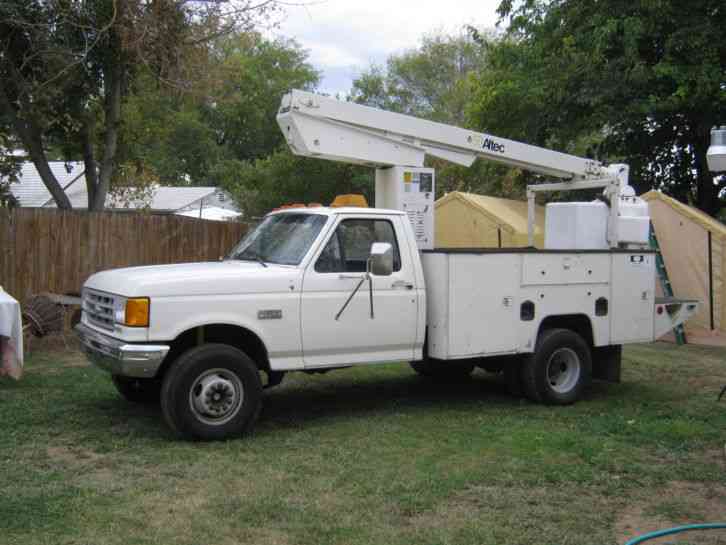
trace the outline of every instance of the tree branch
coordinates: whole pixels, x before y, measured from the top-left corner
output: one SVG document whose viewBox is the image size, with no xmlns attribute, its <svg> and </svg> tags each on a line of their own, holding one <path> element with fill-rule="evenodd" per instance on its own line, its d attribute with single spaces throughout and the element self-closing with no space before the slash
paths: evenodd
<svg viewBox="0 0 726 545">
<path fill-rule="evenodd" d="M 66 65 L 52 77 L 39 84 L 37 87 L 36 92 L 42 90 L 44 87 L 58 79 L 74 67 L 84 62 L 90 52 L 99 42 L 102 36 L 111 29 L 115 22 L 118 14 L 117 5 L 117 0 L 112 0 L 113 11 L 111 19 L 105 26 L 98 30 L 98 33 L 93 43 L 85 47 L 83 52 L 76 61 L 71 62 Z"/>
<path fill-rule="evenodd" d="M 48 165 L 48 161 L 42 146 L 42 139 L 40 130 L 30 121 L 26 121 L 18 116 L 14 106 L 8 97 L 4 83 L 0 77 L 0 111 L 10 120 L 27 151 L 47 189 L 48 189 L 59 209 L 71 209 L 72 206 L 68 197 Z"/>
</svg>

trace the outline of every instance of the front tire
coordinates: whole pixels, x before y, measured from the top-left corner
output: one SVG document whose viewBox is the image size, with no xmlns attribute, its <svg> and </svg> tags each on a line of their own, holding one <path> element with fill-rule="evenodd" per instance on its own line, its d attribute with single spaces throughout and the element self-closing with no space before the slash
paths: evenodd
<svg viewBox="0 0 726 545">
<path fill-rule="evenodd" d="M 251 431 L 261 409 L 262 387 L 257 366 L 244 352 L 231 346 L 222 344 L 207 344 L 190 349 L 179 357 L 166 372 L 161 391 L 161 406 L 166 422 L 182 438 L 194 440 L 220 440 L 241 436 Z"/>
<path fill-rule="evenodd" d="M 161 386 L 161 381 L 153 378 L 136 378 L 117 375 L 112 375 L 111 378 L 114 385 L 121 396 L 129 402 L 144 404 L 154 404 L 159 403 Z"/>
<path fill-rule="evenodd" d="M 564 405 L 576 402 L 590 383 L 592 366 L 590 348 L 581 336 L 573 331 L 565 329 L 550 329 L 541 333 L 537 341 L 535 352 L 526 358 L 522 367 L 522 383 L 526 396 L 533 401 L 554 405 Z"/>
</svg>

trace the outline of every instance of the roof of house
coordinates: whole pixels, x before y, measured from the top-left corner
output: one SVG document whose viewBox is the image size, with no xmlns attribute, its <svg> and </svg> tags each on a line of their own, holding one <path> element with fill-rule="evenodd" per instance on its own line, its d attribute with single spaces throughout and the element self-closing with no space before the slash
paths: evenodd
<svg viewBox="0 0 726 545">
<path fill-rule="evenodd" d="M 202 209 L 200 218 L 200 211 L 197 209 L 191 209 L 184 211 L 176 212 L 176 214 L 205 220 L 222 221 L 227 221 L 239 217 L 242 213 L 219 207 L 211 206 Z"/>
<path fill-rule="evenodd" d="M 207 198 L 221 190 L 215 187 L 182 187 L 158 186 L 153 189 L 153 193 L 150 204 L 147 199 L 121 199 L 113 195 L 107 196 L 106 209 L 124 209 L 149 208 L 155 211 L 173 212 L 198 204 L 201 199 Z M 22 164 L 18 183 L 10 183 L 10 191 L 18 199 L 20 207 L 55 207 L 55 203 L 33 163 L 29 161 Z M 83 162 L 75 162 L 49 161 L 49 167 L 70 199 L 73 208 L 87 208 L 88 202 Z"/>
<path fill-rule="evenodd" d="M 19 175 L 19 182 L 10 184 L 10 190 L 19 202 L 21 207 L 39 207 L 52 198 L 35 167 L 32 162 L 27 162 L 22 165 Z M 48 163 L 50 168 L 62 187 L 81 185 L 86 186 L 83 178 L 84 166 L 82 162 L 72 162 L 52 161 Z M 80 176 L 81 180 L 75 182 Z"/>
<path fill-rule="evenodd" d="M 683 203 L 656 190 L 651 190 L 641 196 L 641 198 L 648 202 L 657 200 L 666 204 L 681 214 L 689 218 L 707 230 L 722 238 L 726 238 L 726 225 L 702 211 L 696 208 Z"/>
<path fill-rule="evenodd" d="M 494 197 L 455 191 L 449 193 L 435 202 L 435 207 L 438 208 L 454 200 L 458 200 L 487 217 L 492 221 L 510 232 L 527 234 L 528 230 L 528 203 L 524 201 Z M 535 224 L 535 232 L 544 232 L 544 210 L 542 206 L 536 205 Z"/>
<path fill-rule="evenodd" d="M 157 211 L 175 211 L 190 206 L 220 190 L 215 187 L 180 187 L 158 186 L 153 188 L 150 202 L 146 199 L 121 199 L 110 194 L 106 197 L 106 209 L 128 209 L 147 208 Z M 86 184 L 74 184 L 74 185 L 67 193 L 73 208 L 86 208 L 88 204 Z M 47 203 L 48 206 L 55 206 L 52 200 Z"/>
</svg>

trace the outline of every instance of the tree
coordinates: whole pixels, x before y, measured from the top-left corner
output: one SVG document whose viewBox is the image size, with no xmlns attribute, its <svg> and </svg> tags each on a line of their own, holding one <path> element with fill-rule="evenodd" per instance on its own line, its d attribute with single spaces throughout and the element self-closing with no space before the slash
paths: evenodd
<svg viewBox="0 0 726 545">
<path fill-rule="evenodd" d="M 257 32 L 233 36 L 221 42 L 217 54 L 221 59 L 218 71 L 218 83 L 211 102 L 206 103 L 205 116 L 220 142 L 235 159 L 250 160 L 267 156 L 284 144 L 284 138 L 275 120 L 282 95 L 293 88 L 311 90 L 318 84 L 320 75 L 308 61 L 306 52 L 294 40 L 286 39 L 266 40 Z"/>
<path fill-rule="evenodd" d="M 375 64 L 354 80 L 349 99 L 359 103 L 450 124 L 461 125 L 465 123 L 465 107 L 470 98 L 469 76 L 480 68 L 484 59 L 484 49 L 472 39 L 469 33 L 455 35 L 439 34 L 424 36 L 420 47 L 388 57 L 385 69 Z"/>
<path fill-rule="evenodd" d="M 217 185 L 216 175 L 222 163 L 229 160 L 252 160 L 266 156 L 277 150 L 284 140 L 275 120 L 281 95 L 291 88 L 312 89 L 320 76 L 307 61 L 307 54 L 293 40 L 267 40 L 260 33 L 252 31 L 226 36 L 210 44 L 208 56 L 204 61 L 204 73 L 194 80 L 194 86 L 181 92 L 175 87 L 159 85 L 153 75 L 143 74 L 136 77 L 122 111 L 124 122 L 120 130 L 120 163 L 142 164 L 155 173 L 163 183 L 175 185 Z"/>
<path fill-rule="evenodd" d="M 373 172 L 370 168 L 320 159 L 294 156 L 289 150 L 283 150 L 254 161 L 231 161 L 220 166 L 219 175 L 222 180 L 222 186 L 230 192 L 243 210 L 245 217 L 251 218 L 260 216 L 275 208 L 287 203 L 321 203 L 327 205 L 339 194 L 357 193 L 364 194 L 372 204 Z"/>
<path fill-rule="evenodd" d="M 47 149 L 54 144 L 66 157 L 75 154 L 83 157 L 89 198 L 89 209 L 102 209 L 116 166 L 122 107 L 135 73 L 141 66 L 160 81 L 183 87 L 190 81 L 183 60 L 204 54 L 208 42 L 239 28 L 248 29 L 278 6 L 273 0 L 201 1 L 179 0 L 98 0 L 90 2 L 72 2 L 64 0 L 0 0 L 0 135 L 18 142 L 24 147 L 58 206 L 70 209 L 70 202 L 48 166 Z"/>
<path fill-rule="evenodd" d="M 136 77 L 122 109 L 123 123 L 120 127 L 118 161 L 119 165 L 135 165 L 137 169 L 144 169 L 158 177 L 159 181 L 167 185 L 209 185 L 209 172 L 217 163 L 225 158 L 224 149 L 218 142 L 216 133 L 203 114 L 204 103 L 210 99 L 211 91 L 206 83 L 197 88 L 180 90 L 175 87 L 159 84 L 153 74 L 141 74 Z"/>
<path fill-rule="evenodd" d="M 12 207 L 17 206 L 18 202 L 17 200 L 10 190 L 10 182 L 0 179 L 0 208 L 8 208 Z"/>
<path fill-rule="evenodd" d="M 18 181 L 18 176 L 21 166 L 22 157 L 11 151 L 5 151 L 4 147 L 0 145 L 0 155 L 3 151 L 6 155 L 5 159 L 0 161 L 0 208 L 7 208 L 19 205 L 18 201 L 12 193 L 10 189 L 11 184 Z M 9 139 L 4 139 L 4 146 L 13 145 Z"/>
<path fill-rule="evenodd" d="M 639 192 L 657 186 L 683 201 L 690 201 L 708 213 L 716 214 L 722 205 L 719 195 L 726 185 L 726 179 L 715 183 L 705 163 L 710 127 L 726 118 L 726 49 L 721 22 L 726 16 L 726 8 L 720 0 L 630 2 L 625 0 L 525 0 L 516 3 L 506 0 L 500 3 L 499 13 L 509 24 L 505 40 L 487 44 L 487 65 L 474 79 L 474 98 L 469 108 L 470 121 L 476 126 L 507 136 L 570 151 L 579 151 L 608 161 L 624 161 L 631 165 L 631 180 Z"/>
<path fill-rule="evenodd" d="M 481 35 L 471 29 L 467 32 L 455 35 L 439 34 L 424 36 L 420 47 L 389 57 L 385 68 L 374 65 L 370 67 L 354 80 L 349 100 L 371 106 L 457 126 L 467 126 L 467 107 L 471 100 L 471 79 L 485 65 L 486 49 L 473 38 L 489 38 L 490 34 Z M 438 196 L 454 190 L 509 196 L 520 196 L 524 193 L 518 189 L 506 168 L 486 161 L 478 161 L 468 168 L 455 165 L 442 160 L 429 158 L 426 163 L 436 169 L 436 191 Z"/>
</svg>

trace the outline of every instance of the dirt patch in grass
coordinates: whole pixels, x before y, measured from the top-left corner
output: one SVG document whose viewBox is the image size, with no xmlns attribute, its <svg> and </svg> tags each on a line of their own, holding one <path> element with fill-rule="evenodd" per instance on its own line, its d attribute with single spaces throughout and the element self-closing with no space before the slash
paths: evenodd
<svg viewBox="0 0 726 545">
<path fill-rule="evenodd" d="M 42 337 L 25 337 L 24 342 L 26 355 L 31 355 L 42 354 L 51 352 L 66 351 L 79 351 L 81 346 L 75 333 L 68 331 L 61 333 L 55 333 Z"/>
<path fill-rule="evenodd" d="M 87 367 L 91 365 L 80 349 L 80 344 L 73 334 L 64 335 L 54 334 L 41 338 L 33 338 L 24 346 L 25 362 L 24 373 L 57 374 L 64 369 L 78 367 Z"/>
<path fill-rule="evenodd" d="M 244 534 L 244 542 L 253 543 L 257 545 L 287 545 L 291 542 L 288 534 L 280 530 L 265 528 L 251 528 Z"/>
<path fill-rule="evenodd" d="M 691 391 L 698 391 L 706 393 L 711 392 L 713 393 L 713 399 L 717 400 L 722 387 L 720 384 L 726 385 L 726 373 L 717 373 L 715 369 L 701 373 L 697 373 L 687 378 L 687 385 Z"/>
<path fill-rule="evenodd" d="M 104 493 L 120 490 L 127 485 L 126 480 L 115 466 L 113 460 L 107 456 L 82 447 L 52 446 L 46 449 L 46 454 L 53 465 L 58 466 L 65 472 L 69 473 L 69 481 L 82 488 L 96 490 Z"/>
<path fill-rule="evenodd" d="M 717 465 L 722 468 L 726 471 L 726 444 L 724 444 L 723 448 L 709 450 L 704 453 L 704 458 L 709 462 Z"/>
<path fill-rule="evenodd" d="M 681 525 L 703 522 L 723 522 L 726 511 L 726 486 L 721 484 L 697 483 L 678 481 L 673 481 L 666 486 L 632 503 L 619 513 L 615 526 L 617 543 L 624 543 L 636 536 Z M 686 538 L 673 536 L 661 538 L 653 542 L 658 543 L 680 541 L 698 542 L 699 544 L 718 545 L 726 545 L 726 530 L 717 530 L 686 534 Z"/>
<path fill-rule="evenodd" d="M 88 449 L 81 447 L 54 446 L 46 448 L 46 453 L 49 459 L 71 469 L 78 469 L 87 467 L 104 458 L 104 456 Z"/>
<path fill-rule="evenodd" d="M 452 543 L 471 535 L 477 535 L 483 542 L 502 543 L 567 543 L 574 535 L 590 537 L 586 543 L 605 543 L 611 540 L 606 524 L 601 524 L 609 515 L 615 500 L 604 496 L 591 489 L 567 486 L 553 488 L 545 486 L 524 487 L 513 484 L 512 486 L 472 486 L 437 505 L 434 509 L 419 513 L 408 518 L 409 533 L 417 538 L 412 542 L 426 541 L 427 536 L 439 536 L 442 543 L 454 536 Z M 578 514 L 577 518 L 571 516 L 575 508 Z"/>
</svg>

